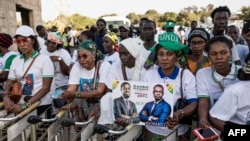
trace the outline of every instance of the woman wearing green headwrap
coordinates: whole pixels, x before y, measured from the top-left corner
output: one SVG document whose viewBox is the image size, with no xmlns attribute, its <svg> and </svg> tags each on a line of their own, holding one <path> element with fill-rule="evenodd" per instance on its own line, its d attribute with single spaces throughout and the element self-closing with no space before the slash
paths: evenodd
<svg viewBox="0 0 250 141">
<path fill-rule="evenodd" d="M 174 111 L 173 117 L 168 117 L 166 120 L 167 127 L 160 127 L 147 125 L 145 126 L 148 134 L 144 137 L 151 141 L 157 140 L 162 140 L 171 133 L 173 129 L 177 128 L 178 123 L 181 127 L 178 128 L 178 133 L 179 137 L 185 134 L 189 130 L 188 126 L 183 124 L 179 124 L 179 120 L 183 117 L 188 117 L 192 115 L 196 108 L 197 104 L 197 97 L 195 89 L 196 83 L 195 77 L 190 71 L 186 69 L 182 72 L 182 70 L 177 63 L 182 56 L 188 53 L 188 47 L 181 44 L 178 35 L 171 33 L 167 33 L 159 35 L 159 41 L 157 45 L 152 49 L 152 51 L 147 60 L 147 67 L 154 65 L 152 64 L 157 64 L 153 67 L 151 67 L 142 75 L 142 81 L 147 82 L 155 82 L 162 83 L 173 84 L 174 90 L 174 106 L 178 100 L 181 96 L 181 85 L 182 83 L 183 98 L 186 99 L 189 105 L 184 108 L 180 110 Z M 174 138 L 168 137 L 167 140 L 175 140 Z M 181 78 L 181 73 L 182 74 L 182 81 Z M 143 113 L 143 111 L 140 112 Z"/>
<path fill-rule="evenodd" d="M 100 103 L 99 99 L 104 95 L 106 91 L 106 87 L 105 82 L 107 78 L 111 65 L 107 62 L 102 62 L 99 66 L 99 71 L 97 68 L 99 63 L 97 63 L 103 59 L 103 55 L 97 48 L 96 44 L 92 41 L 86 40 L 80 44 L 77 54 L 78 61 L 74 65 L 71 70 L 69 79 L 68 88 L 66 91 L 64 91 L 61 97 L 65 99 L 74 99 L 74 100 L 70 108 L 70 111 L 74 120 L 81 121 L 87 120 L 90 115 L 92 110 Z M 86 131 L 84 138 L 88 139 L 88 138 L 92 133 L 94 131 Z M 97 71 L 97 77 L 95 85 L 97 87 L 94 87 L 94 75 Z M 98 115 L 95 117 L 97 118 L 100 116 Z M 84 140 L 83 137 L 82 135 L 82 140 Z M 94 127 L 94 125 L 90 125 Z"/>
</svg>

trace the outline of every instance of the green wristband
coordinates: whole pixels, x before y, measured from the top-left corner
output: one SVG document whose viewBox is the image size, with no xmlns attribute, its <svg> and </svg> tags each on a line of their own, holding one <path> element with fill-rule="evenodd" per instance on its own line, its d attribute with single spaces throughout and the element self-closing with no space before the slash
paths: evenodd
<svg viewBox="0 0 250 141">
<path fill-rule="evenodd" d="M 21 104 L 22 111 L 26 110 L 27 106 L 26 108 L 26 104 Z"/>
<path fill-rule="evenodd" d="M 80 98 L 81 96 L 81 92 L 77 92 L 77 98 Z"/>
</svg>

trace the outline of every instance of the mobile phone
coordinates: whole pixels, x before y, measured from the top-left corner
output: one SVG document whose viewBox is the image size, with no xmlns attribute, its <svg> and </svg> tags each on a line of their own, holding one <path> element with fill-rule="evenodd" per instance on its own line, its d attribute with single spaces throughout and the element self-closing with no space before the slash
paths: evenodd
<svg viewBox="0 0 250 141">
<path fill-rule="evenodd" d="M 60 97 L 59 96 L 63 93 L 63 90 L 61 89 L 56 89 L 54 93 L 52 94 L 52 98 L 56 99 Z"/>
<path fill-rule="evenodd" d="M 250 19 L 245 19 L 243 22 L 243 26 L 242 33 L 245 34 L 249 32 L 250 32 Z"/>
<path fill-rule="evenodd" d="M 212 127 L 208 127 L 206 128 L 197 128 L 193 130 L 193 133 L 197 136 L 199 140 L 203 141 L 207 141 L 212 139 L 216 140 L 214 139 L 218 139 L 219 136 L 217 132 L 216 134 L 216 132 Z"/>
</svg>

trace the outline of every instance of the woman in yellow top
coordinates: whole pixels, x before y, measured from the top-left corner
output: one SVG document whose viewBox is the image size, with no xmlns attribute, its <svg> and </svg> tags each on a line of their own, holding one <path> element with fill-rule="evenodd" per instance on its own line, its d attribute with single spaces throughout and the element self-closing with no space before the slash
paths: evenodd
<svg viewBox="0 0 250 141">
<path fill-rule="evenodd" d="M 201 28 L 195 28 L 195 29 L 191 31 L 188 37 L 188 41 L 190 48 L 191 52 L 190 54 L 186 56 L 187 62 L 187 68 L 195 75 L 198 70 L 202 68 L 211 66 L 211 62 L 209 61 L 208 57 L 204 55 L 204 50 L 206 46 L 207 42 L 210 38 L 209 34 L 205 29 Z"/>
</svg>

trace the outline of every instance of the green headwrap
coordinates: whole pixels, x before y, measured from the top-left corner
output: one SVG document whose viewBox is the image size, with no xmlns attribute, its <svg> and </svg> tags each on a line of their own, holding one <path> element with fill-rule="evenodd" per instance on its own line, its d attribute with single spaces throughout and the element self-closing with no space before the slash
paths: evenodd
<svg viewBox="0 0 250 141">
<path fill-rule="evenodd" d="M 104 56 L 100 50 L 98 48 L 95 42 L 89 40 L 85 40 L 87 41 L 84 41 L 79 45 L 78 50 L 83 49 L 85 49 L 89 51 L 94 54 L 95 54 L 95 56 L 96 62 L 103 59 L 104 57 Z"/>
<path fill-rule="evenodd" d="M 165 32 L 167 33 L 160 34 L 158 38 L 158 44 L 157 44 L 149 50 L 151 51 L 151 52 L 146 61 L 144 65 L 145 68 L 148 68 L 153 65 L 156 61 L 156 52 L 159 47 L 162 47 L 167 50 L 175 52 L 180 59 L 179 61 L 182 66 L 184 61 L 185 63 L 185 54 L 186 56 L 189 52 L 189 47 L 185 45 L 181 44 L 179 36 L 177 34 L 170 32 Z"/>
</svg>

